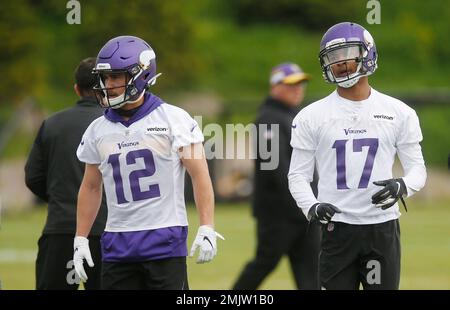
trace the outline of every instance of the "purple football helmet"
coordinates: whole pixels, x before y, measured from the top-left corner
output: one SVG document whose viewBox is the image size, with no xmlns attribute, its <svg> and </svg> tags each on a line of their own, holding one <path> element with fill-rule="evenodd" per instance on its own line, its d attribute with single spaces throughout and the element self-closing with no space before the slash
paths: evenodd
<svg viewBox="0 0 450 310">
<path fill-rule="evenodd" d="M 326 32 L 321 40 L 319 58 L 323 73 L 323 77 L 327 82 L 337 84 L 342 87 L 347 88 L 351 87 L 357 83 L 361 76 L 367 76 L 373 74 L 377 67 L 377 53 L 375 43 L 370 33 L 364 28 L 358 24 L 349 22 L 343 22 L 333 26 Z M 352 73 L 347 72 L 344 76 L 335 76 L 331 67 L 335 64 L 348 62 L 346 61 L 356 61 L 357 67 L 356 72 Z"/>
<path fill-rule="evenodd" d="M 98 85 L 93 89 L 96 90 L 98 100 L 101 106 L 107 108 L 119 108 L 128 103 L 132 103 L 142 97 L 147 87 L 155 84 L 157 77 L 161 74 L 156 74 L 156 55 L 152 48 L 143 40 L 134 36 L 119 36 L 108 41 L 99 52 L 93 73 L 98 75 Z M 119 87 L 125 87 L 124 93 L 116 97 L 110 98 L 105 83 L 104 74 L 113 74 L 116 73 L 127 73 L 127 82 Z"/>
</svg>

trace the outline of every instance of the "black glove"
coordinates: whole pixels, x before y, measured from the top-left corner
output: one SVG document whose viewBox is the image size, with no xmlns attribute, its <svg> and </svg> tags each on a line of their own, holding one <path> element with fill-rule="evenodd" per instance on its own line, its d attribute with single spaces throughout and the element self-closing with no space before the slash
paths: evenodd
<svg viewBox="0 0 450 310">
<path fill-rule="evenodd" d="M 308 214 L 311 219 L 313 220 L 317 220 L 321 223 L 323 224 L 327 224 L 331 219 L 335 213 L 341 213 L 341 210 L 335 206 L 331 204 L 327 203 L 315 203 L 310 209 Z"/>
<path fill-rule="evenodd" d="M 373 182 L 374 185 L 381 186 L 385 187 L 379 191 L 372 196 L 372 204 L 375 204 L 376 207 L 381 207 L 382 210 L 388 209 L 396 203 L 400 199 L 404 205 L 406 212 L 407 210 L 406 204 L 403 199 L 403 195 L 407 194 L 406 186 L 401 177 L 397 179 L 393 179 L 378 181 Z"/>
</svg>

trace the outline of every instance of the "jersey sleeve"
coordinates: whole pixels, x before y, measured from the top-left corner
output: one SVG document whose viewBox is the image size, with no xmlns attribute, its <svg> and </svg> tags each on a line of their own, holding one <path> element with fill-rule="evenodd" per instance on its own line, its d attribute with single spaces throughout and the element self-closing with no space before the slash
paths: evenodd
<svg viewBox="0 0 450 310">
<path fill-rule="evenodd" d="M 398 145 L 417 143 L 421 142 L 423 138 L 420 126 L 418 117 L 415 111 L 413 109 L 407 116 L 402 124 L 398 135 L 397 144 Z"/>
<path fill-rule="evenodd" d="M 77 152 L 77 156 L 80 161 L 89 164 L 101 164 L 101 159 L 99 153 L 96 146 L 96 138 L 94 134 L 92 123 L 87 129 L 83 135 L 82 139 L 78 147 Z"/>
<path fill-rule="evenodd" d="M 294 148 L 306 150 L 316 150 L 316 144 L 312 131 L 313 133 L 310 123 L 302 116 L 298 115 L 293 121 L 292 125 L 291 146 Z"/>
<path fill-rule="evenodd" d="M 298 205 L 302 210 L 305 216 L 309 219 L 309 211 L 312 205 L 318 202 L 311 187 L 310 183 L 313 179 L 315 163 L 314 151 L 310 151 L 301 149 L 293 149 L 288 176 L 289 188 L 292 196 Z"/>
<path fill-rule="evenodd" d="M 185 111 L 179 108 L 172 110 L 170 118 L 171 118 L 172 134 L 173 136 L 172 149 L 175 153 L 181 147 L 187 146 L 193 144 L 200 143 L 204 141 L 204 137 L 200 128 L 197 122 Z"/>
</svg>

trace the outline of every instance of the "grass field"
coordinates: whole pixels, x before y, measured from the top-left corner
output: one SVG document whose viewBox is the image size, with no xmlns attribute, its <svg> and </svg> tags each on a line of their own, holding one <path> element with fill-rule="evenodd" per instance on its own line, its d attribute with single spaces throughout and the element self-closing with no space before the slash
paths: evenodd
<svg viewBox="0 0 450 310">
<path fill-rule="evenodd" d="M 408 205 L 410 211 L 401 217 L 402 237 L 402 266 L 401 289 L 450 289 L 450 202 L 446 201 L 434 202 L 422 202 L 411 200 Z M 249 206 L 245 204 L 227 205 L 217 205 L 216 214 L 216 222 L 217 230 L 225 236 L 226 241 L 219 241 L 219 248 L 218 255 L 211 264 L 196 265 L 193 258 L 188 259 L 188 270 L 191 289 L 229 289 L 244 265 L 253 256 L 255 243 L 254 236 L 254 222 L 250 215 Z M 13 214 L 3 217 L 0 233 L 0 278 L 3 289 L 34 289 L 34 263 L 37 247 L 36 243 L 45 220 L 45 208 L 40 208 L 27 213 Z M 261 289 L 295 289 L 286 258 L 281 263 L 262 285 Z M 189 213 L 191 228 L 189 238 L 189 246 L 196 231 L 197 221 L 195 210 L 191 207 Z"/>
</svg>

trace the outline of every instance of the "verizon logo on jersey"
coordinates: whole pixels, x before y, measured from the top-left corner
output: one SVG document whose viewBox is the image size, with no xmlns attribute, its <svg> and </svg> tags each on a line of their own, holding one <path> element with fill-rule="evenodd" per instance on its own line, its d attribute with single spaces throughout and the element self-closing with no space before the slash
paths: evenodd
<svg viewBox="0 0 450 310">
<path fill-rule="evenodd" d="M 162 127 L 151 127 L 147 128 L 147 131 L 150 132 L 158 132 L 163 131 L 163 132 L 168 130 L 168 128 Z"/>
<path fill-rule="evenodd" d="M 348 129 L 344 129 L 345 135 L 354 134 L 363 134 L 367 132 L 367 130 L 365 129 L 358 129 L 346 128 Z"/>
<path fill-rule="evenodd" d="M 139 142 L 137 141 L 133 142 L 125 142 L 117 143 L 119 150 L 123 148 L 134 146 L 140 145 L 139 144 Z"/>
<path fill-rule="evenodd" d="M 376 119 L 380 119 L 393 120 L 394 118 L 393 116 L 389 116 L 380 114 L 381 115 L 374 115 L 372 116 Z"/>
</svg>

